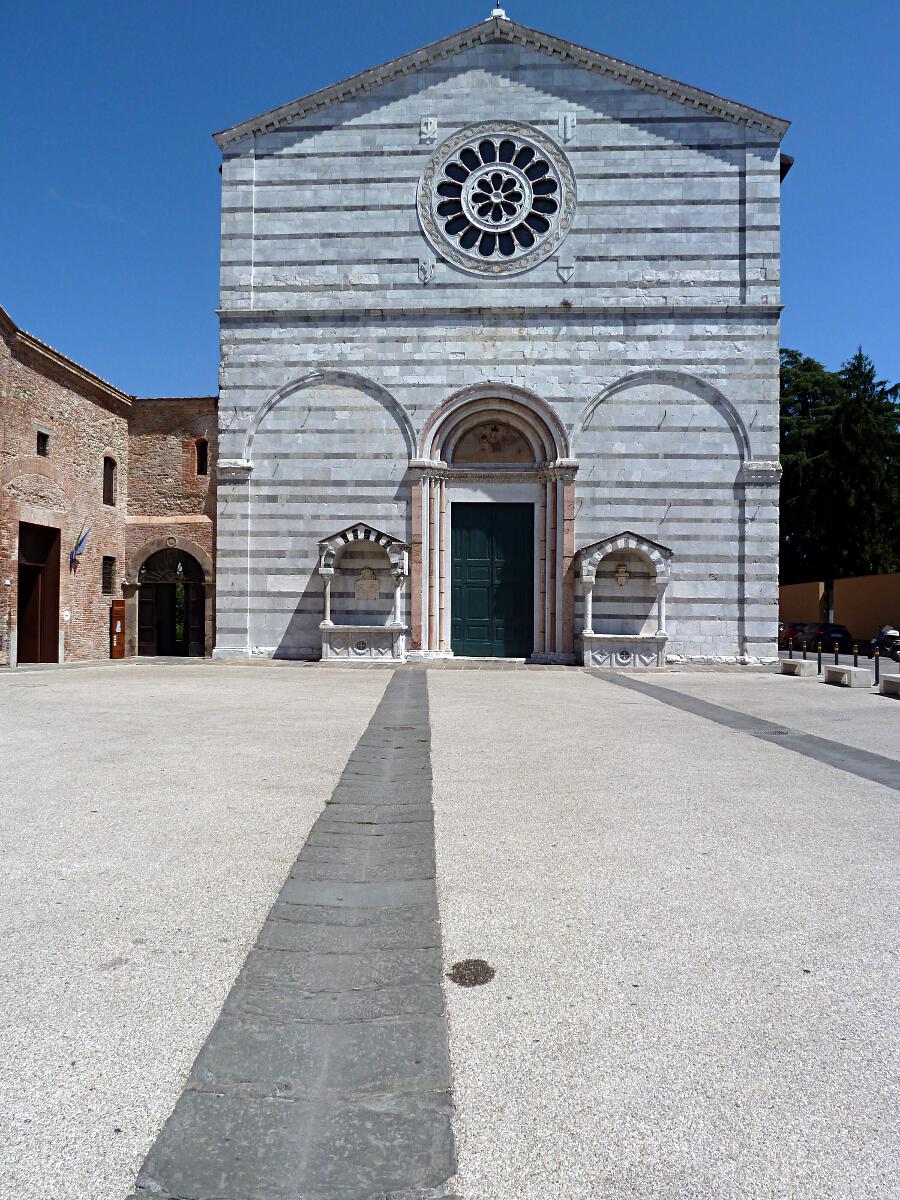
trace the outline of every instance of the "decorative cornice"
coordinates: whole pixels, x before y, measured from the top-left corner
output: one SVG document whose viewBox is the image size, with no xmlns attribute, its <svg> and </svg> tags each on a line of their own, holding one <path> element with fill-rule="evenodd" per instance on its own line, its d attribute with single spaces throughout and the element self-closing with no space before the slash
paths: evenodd
<svg viewBox="0 0 900 1200">
<path fill-rule="evenodd" d="M 459 306 L 427 305 L 423 303 L 413 307 L 399 306 L 395 308 L 369 307 L 236 308 L 216 310 L 220 321 L 277 320 L 288 323 L 321 325 L 325 321 L 391 320 L 416 318 L 461 317 L 482 321 L 514 317 L 518 323 L 527 318 L 544 319 L 555 317 L 568 322 L 581 318 L 620 318 L 632 320 L 641 318 L 700 317 L 713 319 L 722 317 L 761 318 L 778 318 L 784 306 L 780 304 L 747 304 L 699 305 L 691 303 L 656 305 L 580 305 L 565 309 L 558 305 L 535 305 Z"/>
<path fill-rule="evenodd" d="M 559 480 L 565 482 L 572 482 L 577 474 L 579 463 L 571 459 L 560 459 L 553 463 L 499 466 L 494 465 L 457 467 L 443 462 L 423 459 L 412 459 L 409 464 L 409 469 L 414 478 L 425 478 L 461 481 L 502 482 L 506 483 Z"/>
<path fill-rule="evenodd" d="M 781 463 L 777 460 L 745 460 L 741 466 L 740 477 L 745 484 L 753 484 L 762 485 L 777 484 L 781 478 L 782 472 Z"/>
<path fill-rule="evenodd" d="M 492 43 L 520 45 L 586 70 L 591 70 L 709 113 L 713 117 L 756 127 L 781 139 L 789 126 L 786 120 L 680 82 L 498 16 L 487 20 L 412 52 L 213 134 L 222 150 L 232 143 L 249 136 L 271 132 L 332 105 L 368 92 L 398 77 L 425 68 L 472 47 Z"/>
<path fill-rule="evenodd" d="M 217 475 L 219 483 L 226 482 L 238 482 L 249 479 L 253 471 L 253 462 L 241 459 L 219 459 L 217 466 Z"/>
</svg>

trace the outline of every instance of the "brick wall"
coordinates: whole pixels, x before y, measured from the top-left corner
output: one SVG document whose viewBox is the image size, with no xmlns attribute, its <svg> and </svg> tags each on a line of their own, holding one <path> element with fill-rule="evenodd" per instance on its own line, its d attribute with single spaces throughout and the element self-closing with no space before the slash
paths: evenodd
<svg viewBox="0 0 900 1200">
<path fill-rule="evenodd" d="M 217 404 L 215 396 L 191 398 L 136 399 L 132 410 L 130 424 L 130 469 L 127 528 L 127 560 L 131 579 L 159 539 L 176 539 L 184 550 L 192 554 L 192 545 L 201 549 L 211 564 L 215 555 L 215 528 L 217 441 Z M 197 446 L 202 439 L 207 442 L 208 462 L 206 475 L 198 475 Z"/>
<path fill-rule="evenodd" d="M 20 521 L 60 530 L 59 656 L 70 662 L 109 657 L 109 607 L 114 598 L 123 598 L 123 582 L 133 585 L 140 564 L 153 550 L 173 545 L 194 555 L 211 582 L 214 576 L 215 500 L 217 429 L 215 397 L 140 400 L 119 391 L 17 328 L 0 309 L 0 665 L 9 665 L 17 638 L 18 541 Z M 125 586 L 127 645 L 132 654 L 136 647 L 137 595 L 133 586 Z M 115 504 L 103 504 L 103 458 L 110 457 L 116 462 Z M 105 555 L 116 559 L 112 595 L 102 593 L 102 560 Z M 69 554 L 82 528 L 90 528 L 84 552 L 70 571 Z M 207 475 L 197 475 L 197 439 L 207 440 Z M 210 581 L 207 652 L 212 652 L 214 587 Z M 49 435 L 47 457 L 37 455 L 37 435 L 39 430 Z"/>
<path fill-rule="evenodd" d="M 17 332 L 4 329 L 0 345 L 0 409 L 3 430 L 0 439 L 0 628 L 2 632 L 1 664 L 8 664 L 16 625 L 19 525 L 21 521 L 60 529 L 60 613 L 61 651 L 66 661 L 107 657 L 109 652 L 109 608 L 112 596 L 101 593 L 102 556 L 116 558 L 114 594 L 121 596 L 119 585 L 122 568 L 128 476 L 128 397 L 95 385 L 16 336 Z M 103 504 L 103 459 L 107 455 L 116 461 L 116 504 Z M 83 526 L 90 529 L 85 550 L 72 572 L 68 556 Z M 48 457 L 36 456 L 37 430 L 49 433 Z"/>
</svg>

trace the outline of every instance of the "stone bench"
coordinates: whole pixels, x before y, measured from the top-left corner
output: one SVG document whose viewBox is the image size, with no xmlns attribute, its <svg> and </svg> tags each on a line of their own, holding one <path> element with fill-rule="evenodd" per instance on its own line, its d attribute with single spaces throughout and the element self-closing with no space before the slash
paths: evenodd
<svg viewBox="0 0 900 1200">
<path fill-rule="evenodd" d="M 882 695 L 900 698 L 900 674 L 896 675 L 885 675 L 881 676 L 879 690 Z"/>
<path fill-rule="evenodd" d="M 814 676 L 817 672 L 817 660 L 789 659 L 787 660 L 782 660 L 780 666 L 781 674 L 801 677 Z"/>
<path fill-rule="evenodd" d="M 825 667 L 825 683 L 847 687 L 871 687 L 873 680 L 873 673 L 869 668 L 838 665 L 830 665 Z"/>
</svg>

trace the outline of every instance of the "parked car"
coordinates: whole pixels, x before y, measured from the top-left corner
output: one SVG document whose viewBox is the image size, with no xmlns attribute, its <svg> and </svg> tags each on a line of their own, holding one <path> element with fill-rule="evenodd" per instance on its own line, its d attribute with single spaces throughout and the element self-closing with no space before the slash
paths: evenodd
<svg viewBox="0 0 900 1200">
<path fill-rule="evenodd" d="M 789 622 L 787 623 L 779 623 L 778 632 L 778 648 L 785 650 L 789 648 L 788 643 L 792 642 L 794 649 L 800 649 L 806 637 L 807 624 L 799 622 Z"/>
<path fill-rule="evenodd" d="M 888 657 L 900 663 L 900 631 L 894 626 L 886 625 L 871 639 L 866 647 L 866 653 L 869 658 L 874 658 L 876 648 L 880 657 Z"/>
<path fill-rule="evenodd" d="M 836 643 L 840 653 L 852 653 L 855 640 L 848 629 L 843 625 L 832 623 L 814 623 L 806 626 L 804 636 L 811 648 L 815 648 L 817 644 L 821 642 L 823 652 L 832 652 Z"/>
</svg>

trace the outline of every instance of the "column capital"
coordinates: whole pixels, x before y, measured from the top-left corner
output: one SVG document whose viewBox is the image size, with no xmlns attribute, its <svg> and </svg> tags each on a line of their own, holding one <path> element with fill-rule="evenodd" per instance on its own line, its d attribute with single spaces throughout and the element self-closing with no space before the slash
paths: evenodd
<svg viewBox="0 0 900 1200">
<path fill-rule="evenodd" d="M 219 483 L 226 482 L 240 482 L 250 478 L 254 469 L 251 461 L 240 459 L 219 459 L 217 466 L 217 479 Z"/>
</svg>

